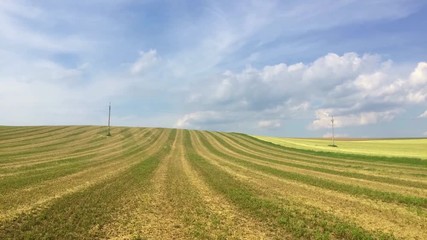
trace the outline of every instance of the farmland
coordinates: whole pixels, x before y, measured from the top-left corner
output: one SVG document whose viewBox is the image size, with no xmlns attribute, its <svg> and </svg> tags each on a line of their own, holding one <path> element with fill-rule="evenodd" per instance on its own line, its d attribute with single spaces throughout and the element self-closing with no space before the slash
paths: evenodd
<svg viewBox="0 0 427 240">
<path fill-rule="evenodd" d="M 99 238 L 120 239 L 290 239 L 427 239 L 427 159 L 354 155 L 345 155 L 341 153 L 322 153 L 279 146 L 244 134 L 171 129 L 112 127 L 112 136 L 107 138 L 105 127 L 87 126 L 58 126 L 54 127 L 0 127 L 0 239 L 46 238 L 51 239 L 95 239 Z"/>
<path fill-rule="evenodd" d="M 281 145 L 292 148 L 321 151 L 334 152 L 338 152 L 350 154 L 375 155 L 394 157 L 409 157 L 427 159 L 427 138 L 411 139 L 345 139 L 341 138 L 335 139 L 335 144 L 339 147 L 335 148 L 328 146 L 332 144 L 331 139 L 290 138 L 255 136 L 259 139 Z"/>
</svg>

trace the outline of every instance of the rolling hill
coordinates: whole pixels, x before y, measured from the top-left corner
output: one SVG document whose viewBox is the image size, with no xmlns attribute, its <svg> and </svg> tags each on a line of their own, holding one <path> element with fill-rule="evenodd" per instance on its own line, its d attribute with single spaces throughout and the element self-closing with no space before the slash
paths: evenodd
<svg viewBox="0 0 427 240">
<path fill-rule="evenodd" d="M 97 239 L 101 238 L 136 239 L 257 239 L 261 238 L 276 239 L 290 238 L 295 239 L 377 239 L 410 238 L 427 239 L 427 162 L 416 158 L 386 157 L 371 157 L 338 153 L 319 153 L 314 151 L 289 148 L 263 141 L 244 134 L 172 129 L 116 127 L 112 128 L 112 137 L 106 137 L 106 127 L 88 126 L 76 126 L 10 127 L 2 126 L 0 132 L 0 239 L 48 238 L 53 239 Z"/>
</svg>

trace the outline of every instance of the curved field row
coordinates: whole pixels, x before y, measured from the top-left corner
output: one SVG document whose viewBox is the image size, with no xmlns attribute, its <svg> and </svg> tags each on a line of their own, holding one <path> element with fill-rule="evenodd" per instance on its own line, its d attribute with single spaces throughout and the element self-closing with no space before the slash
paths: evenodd
<svg viewBox="0 0 427 240">
<path fill-rule="evenodd" d="M 307 184 L 331 190 L 340 191 L 355 195 L 361 195 L 375 199 L 382 200 L 386 202 L 397 202 L 406 204 L 410 206 L 414 205 L 417 206 L 424 207 L 425 203 L 425 199 L 412 196 L 406 196 L 389 192 L 380 191 L 373 189 L 347 184 L 343 184 L 338 181 L 330 181 L 331 179 L 323 179 L 320 174 L 315 175 L 308 172 L 300 171 L 290 168 L 286 168 L 274 167 L 256 159 L 257 158 L 249 158 L 243 155 L 229 154 L 225 152 L 230 152 L 230 150 L 224 147 L 219 140 L 207 135 L 205 141 L 211 152 L 216 154 L 224 159 L 234 159 L 233 164 L 238 164 L 244 167 L 293 181 L 301 182 Z"/>
<path fill-rule="evenodd" d="M 395 184 L 426 189 L 427 187 L 427 183 L 421 183 L 419 178 L 413 182 L 407 180 L 408 176 L 404 176 L 404 179 L 400 179 L 402 174 L 398 174 L 394 170 L 389 173 L 384 171 L 384 169 L 390 166 L 384 165 L 372 165 L 369 169 L 365 168 L 370 164 L 356 162 L 350 165 L 346 163 L 343 164 L 329 161 L 323 158 L 319 159 L 316 156 L 310 155 L 302 157 L 299 153 L 288 152 L 281 152 L 282 149 L 270 148 L 267 152 L 265 146 L 245 143 L 241 141 L 233 136 L 229 136 L 221 135 L 223 140 L 234 147 L 246 153 L 250 153 L 259 157 L 266 157 L 270 159 L 276 159 L 280 161 L 285 165 L 307 169 L 350 177 L 371 180 L 375 180 L 380 182 L 393 183 Z M 417 167 L 412 167 L 410 168 L 403 168 L 407 172 L 414 170 L 424 172 L 424 170 Z M 402 167 L 398 168 L 402 171 Z"/>
<path fill-rule="evenodd" d="M 42 127 L 7 127 L 7 129 L 2 129 L 2 135 L 1 133 L 2 141 L 5 144 L 23 141 L 30 139 L 42 139 L 46 136 L 59 131 L 63 129 L 69 128 L 73 128 L 71 127 L 66 127 L 66 126 L 51 128 L 53 127 L 40 126 Z"/>
<path fill-rule="evenodd" d="M 228 151 L 234 150 L 233 151 L 235 157 L 236 155 L 241 159 L 246 159 L 252 163 L 256 163 L 265 166 L 273 167 L 280 170 L 296 173 L 300 172 L 306 175 L 319 177 L 329 179 L 335 182 L 347 183 L 360 186 L 368 186 L 382 190 L 386 189 L 391 192 L 396 191 L 400 191 L 406 194 L 411 193 L 415 195 L 427 196 L 427 184 L 422 183 L 422 182 L 408 181 L 397 179 L 390 177 L 381 177 L 355 173 L 348 171 L 337 171 L 324 166 L 320 167 L 318 166 L 314 167 L 307 164 L 299 164 L 294 161 L 284 161 L 284 157 L 275 157 L 267 155 L 258 154 L 255 150 L 247 148 L 240 148 L 235 146 L 234 144 L 223 137 L 224 138 L 215 138 L 222 143 L 224 149 Z"/>
<path fill-rule="evenodd" d="M 425 221 L 426 213 L 424 208 L 418 208 L 418 211 L 413 211 L 412 207 L 393 203 L 379 202 L 374 199 L 367 198 L 362 195 L 356 196 L 318 187 L 314 185 L 306 184 L 291 179 L 274 176 L 271 172 L 266 172 L 259 169 L 246 166 L 238 159 L 228 156 L 222 155 L 226 150 L 218 142 L 211 138 L 204 141 L 204 149 L 200 150 L 209 158 L 214 159 L 213 163 L 221 166 L 223 170 L 229 172 L 231 175 L 240 177 L 242 181 L 249 182 L 257 186 L 268 194 L 272 192 L 279 192 L 279 199 L 293 199 L 300 204 L 306 203 L 318 207 L 327 212 L 332 212 L 336 215 L 341 216 L 345 219 L 354 219 L 360 225 L 367 229 L 390 233 L 405 238 L 410 237 L 425 236 L 424 229 L 427 225 Z M 207 139 L 210 134 L 203 133 Z"/>
<path fill-rule="evenodd" d="M 286 155 L 286 159 L 294 161 L 302 161 L 306 163 L 314 163 L 323 166 L 327 165 L 329 167 L 338 167 L 348 171 L 352 171 L 357 170 L 372 176 L 376 175 L 396 178 L 400 178 L 404 181 L 412 180 L 416 182 L 424 181 L 423 186 L 427 176 L 425 170 L 427 167 L 427 161 L 416 159 L 408 159 L 404 158 L 394 159 L 386 157 L 374 157 L 370 158 L 366 156 L 352 155 L 341 155 L 317 152 L 313 151 L 301 151 L 297 149 L 292 149 L 261 141 L 261 140 L 246 136 L 240 136 L 240 134 L 232 134 L 233 137 L 246 140 L 244 142 L 240 141 L 240 144 L 250 148 L 255 148 L 264 150 L 268 149 L 268 153 L 277 156 L 274 152 L 279 151 L 279 156 Z"/>
<path fill-rule="evenodd" d="M 141 138 L 139 145 L 136 141 L 125 148 L 126 141 L 131 141 L 131 139 L 124 141 L 121 135 L 116 136 L 119 141 L 112 141 L 109 138 L 105 143 L 105 148 L 112 151 L 104 151 L 101 147 L 99 153 L 91 154 L 80 162 L 80 158 L 72 159 L 72 163 L 78 166 L 71 169 L 69 166 L 62 166 L 52 171 L 38 171 L 35 174 L 32 167 L 27 169 L 19 175 L 0 180 L 2 181 L 1 189 L 3 193 L 0 202 L 0 208 L 9 210 L 4 214 L 10 216 L 19 211 L 13 211 L 16 209 L 26 209 L 31 208 L 31 204 L 35 202 L 45 202 L 45 199 L 49 199 L 68 192 L 70 189 L 79 188 L 84 185 L 90 185 L 92 181 L 97 180 L 97 175 L 101 178 L 110 175 L 119 170 L 130 167 L 134 161 L 134 157 L 144 153 L 144 151 L 135 151 L 139 146 L 143 150 L 147 145 L 149 149 L 154 147 L 158 148 L 165 139 L 164 133 L 158 139 L 154 138 L 150 141 L 144 141 Z M 58 162 L 52 161 L 52 165 L 56 166 Z M 118 146 L 113 148 L 116 144 Z"/>
<path fill-rule="evenodd" d="M 52 239 L 274 239 L 360 239 L 427 238 L 427 167 L 416 161 L 403 162 L 399 160 L 369 159 L 362 156 L 345 157 L 317 154 L 282 147 L 258 140 L 247 135 L 185 130 L 113 127 L 111 137 L 105 136 L 105 127 L 84 126 L 32 127 L 2 127 L 0 133 L 0 239 L 47 238 Z"/>
<path fill-rule="evenodd" d="M 427 160 L 427 152 L 424 147 L 427 143 L 427 138 L 387 139 L 345 139 L 339 138 L 335 139 L 335 144 L 339 146 L 335 148 L 328 147 L 331 143 L 331 139 L 321 139 L 299 138 L 289 138 L 269 137 L 257 136 L 260 140 L 271 142 L 289 147 L 310 150 L 332 152 L 351 153 L 355 154 L 372 155 L 403 157 L 408 157 L 421 158 Z"/>
<path fill-rule="evenodd" d="M 242 139 L 244 139 L 246 143 L 250 142 L 252 144 L 260 146 L 264 148 L 271 149 L 296 156 L 308 158 L 315 160 L 326 161 L 337 164 L 341 163 L 348 164 L 356 164 L 360 165 L 363 161 L 363 165 L 375 167 L 382 167 L 388 169 L 402 169 L 411 171 L 412 170 L 417 171 L 420 167 L 427 168 L 427 161 L 417 158 L 395 157 L 379 156 L 357 155 L 329 152 L 321 152 L 309 150 L 291 148 L 284 146 L 278 145 L 270 142 L 266 142 L 256 138 L 250 136 L 239 134 L 232 134 L 232 136 Z"/>
</svg>

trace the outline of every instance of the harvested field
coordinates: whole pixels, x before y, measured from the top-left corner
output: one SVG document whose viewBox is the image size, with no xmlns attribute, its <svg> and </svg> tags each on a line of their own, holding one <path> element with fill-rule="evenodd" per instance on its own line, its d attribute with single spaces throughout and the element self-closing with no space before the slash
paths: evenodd
<svg viewBox="0 0 427 240">
<path fill-rule="evenodd" d="M 322 138 L 324 139 L 300 138 L 284 138 L 274 137 L 256 136 L 256 138 L 266 141 L 292 148 L 320 151 L 333 152 L 352 154 L 373 155 L 395 157 L 406 157 L 421 158 L 427 160 L 427 138 L 426 138 L 380 139 L 354 138 L 339 138 L 335 139 L 335 144 L 339 147 L 329 147 L 332 144 L 331 139 Z"/>
<path fill-rule="evenodd" d="M 427 160 L 408 158 L 369 157 L 361 155 L 348 155 L 293 149 L 262 141 L 244 134 L 168 129 L 113 127 L 111 137 L 107 137 L 105 127 L 83 126 L 60 126 L 54 127 L 0 127 L 0 239 L 170 239 L 427 239 Z"/>
</svg>

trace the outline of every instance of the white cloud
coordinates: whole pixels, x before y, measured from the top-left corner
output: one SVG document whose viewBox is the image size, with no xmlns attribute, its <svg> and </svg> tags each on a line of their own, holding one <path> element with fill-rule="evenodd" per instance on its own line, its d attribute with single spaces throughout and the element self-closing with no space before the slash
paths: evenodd
<svg viewBox="0 0 427 240">
<path fill-rule="evenodd" d="M 58 22 L 61 16 L 50 15 L 47 10 L 35 6 L 36 4 L 29 5 L 18 1 L 1 1 L 0 6 L 0 36 L 0 45 L 6 45 L 8 49 L 13 49 L 17 52 L 21 52 L 25 55 L 32 51 L 44 51 L 49 53 L 62 52 L 68 52 L 89 51 L 94 48 L 91 41 L 83 38 L 76 33 L 63 34 L 59 34 L 55 32 L 50 32 L 46 29 L 52 28 L 52 21 Z"/>
<path fill-rule="evenodd" d="M 41 9 L 37 8 L 33 6 L 25 5 L 18 3 L 18 1 L 10 1 L 6 0 L 0 2 L 0 12 L 3 14 L 13 15 L 16 16 L 32 19 L 39 17 L 42 13 Z"/>
<path fill-rule="evenodd" d="M 334 136 L 336 138 L 345 138 L 349 136 L 347 134 L 343 134 L 339 133 L 340 134 L 335 133 Z M 330 132 L 325 133 L 323 136 L 322 134 L 322 138 L 332 138 L 332 133 Z"/>
<path fill-rule="evenodd" d="M 155 49 L 151 49 L 147 52 L 141 51 L 139 54 L 139 58 L 133 63 L 130 69 L 130 72 L 133 74 L 138 74 L 157 63 L 159 60 L 159 58 L 156 50 Z"/>
<path fill-rule="evenodd" d="M 363 55 L 361 57 L 354 53 L 348 53 L 341 56 L 334 54 L 328 54 L 307 65 L 300 63 L 289 65 L 282 63 L 270 66 L 266 66 L 260 70 L 249 67 L 239 73 L 225 72 L 219 83 L 215 82 L 215 86 L 210 87 L 211 94 L 199 94 L 199 97 L 204 99 L 211 103 L 224 103 L 240 107 L 244 107 L 256 109 L 261 109 L 274 106 L 279 102 L 283 102 L 292 99 L 310 103 L 312 99 L 308 99 L 306 95 L 315 95 L 314 97 L 326 98 L 321 95 L 328 92 L 339 94 L 340 87 L 354 88 L 354 86 L 345 86 L 362 74 L 369 75 L 375 73 L 375 71 L 384 68 L 384 64 L 377 55 Z M 193 93 L 193 101 L 199 101 L 199 98 L 194 97 Z M 359 86 L 363 84 L 363 80 L 359 80 Z M 246 104 L 242 106 L 243 101 Z"/>
<path fill-rule="evenodd" d="M 109 76 L 91 75 L 89 82 L 86 75 L 92 70 L 89 64 L 84 64 L 73 67 L 68 67 L 47 59 L 27 59 L 9 52 L 3 51 L 5 58 L 0 60 L 0 109 L 8 113 L 0 116 L 0 124 L 13 125 L 61 124 L 103 124 L 104 112 L 109 101 L 116 100 L 131 88 L 132 82 L 127 80 L 124 76 L 110 71 Z"/>
<path fill-rule="evenodd" d="M 391 110 L 393 111 L 373 112 L 363 112 L 355 114 L 351 114 L 339 116 L 334 116 L 334 127 L 339 128 L 350 126 L 358 126 L 379 123 L 379 122 L 390 121 L 399 113 L 399 110 Z M 331 128 L 332 124 L 332 120 L 331 115 L 327 116 L 320 114 L 328 110 L 333 112 L 333 109 L 321 109 L 316 111 L 316 118 L 309 127 L 309 129 L 315 129 Z"/>
<path fill-rule="evenodd" d="M 281 122 L 278 120 L 262 120 L 258 122 L 258 127 L 261 128 L 269 129 L 273 129 L 281 127 Z"/>
<path fill-rule="evenodd" d="M 289 108 L 292 112 L 296 112 L 307 111 L 310 107 L 310 103 L 306 101 L 304 102 L 299 103 L 301 104 L 293 105 L 289 106 Z"/>
<path fill-rule="evenodd" d="M 313 62 L 304 73 L 303 77 L 305 81 L 314 82 L 322 80 L 324 85 L 326 83 L 333 85 L 339 83 L 347 78 L 353 78 L 362 72 L 372 72 L 379 65 L 380 61 L 379 56 L 375 55 L 370 55 L 366 54 L 360 57 L 357 53 L 350 52 L 340 56 L 334 53 L 330 53 L 325 56 L 318 59 Z"/>
<path fill-rule="evenodd" d="M 179 128 L 200 128 L 200 127 L 212 124 L 220 124 L 232 121 L 233 115 L 230 113 L 226 113 L 214 111 L 201 111 L 199 112 L 195 112 L 187 114 L 184 115 L 184 116 L 177 120 L 175 126 Z"/>
<path fill-rule="evenodd" d="M 410 79 L 410 83 L 415 86 L 425 86 L 427 83 L 427 62 L 420 62 L 412 73 L 411 72 Z"/>
<path fill-rule="evenodd" d="M 420 118 L 427 118 L 427 109 L 426 111 L 418 116 Z"/>
<path fill-rule="evenodd" d="M 288 65 L 284 63 L 264 67 L 260 69 L 249 67 L 237 73 L 227 71 L 216 81 L 215 85 L 205 86 L 196 93 L 190 94 L 190 101 L 194 104 L 200 104 L 218 112 L 229 111 L 244 114 L 252 113 L 253 120 L 262 121 L 263 117 L 259 113 L 271 114 L 267 117 L 276 118 L 297 117 L 302 114 L 306 116 L 307 111 L 313 111 L 316 119 L 310 124 L 309 129 L 318 129 L 330 127 L 330 120 L 327 116 L 335 116 L 335 124 L 336 128 L 352 126 L 358 126 L 390 121 L 403 112 L 406 106 L 427 102 L 427 84 L 426 75 L 427 63 L 421 62 L 412 70 L 396 70 L 391 61 L 384 61 L 377 55 L 366 54 L 361 56 L 355 53 L 347 53 L 340 56 L 336 54 L 330 53 L 308 64 L 299 63 Z"/>
<path fill-rule="evenodd" d="M 427 136 L 427 131 L 422 134 L 425 136 Z"/>
<path fill-rule="evenodd" d="M 323 1 L 307 1 L 302 4 L 297 4 L 291 7 L 285 14 L 292 22 L 298 21 L 297 22 L 303 21 L 309 26 L 301 26 L 312 28 L 328 27 L 346 24 L 350 22 L 364 22 L 372 20 L 385 19 L 395 19 L 404 17 L 416 10 L 419 4 L 415 3 L 409 3 L 403 0 L 392 1 L 384 0 L 380 0 L 378 1 L 329 1 L 326 3 Z M 328 3 L 328 7 L 324 6 Z M 386 5 L 388 7 L 382 7 Z"/>
<path fill-rule="evenodd" d="M 387 80 L 387 75 L 382 72 L 376 72 L 372 74 L 362 74 L 357 77 L 354 82 L 354 85 L 358 88 L 363 91 L 370 91 L 375 90 L 381 87 Z"/>
<path fill-rule="evenodd" d="M 359 26 L 373 20 L 395 19 L 405 17 L 418 10 L 416 5 L 403 0 L 357 1 L 327 1 L 328 8 L 323 8 L 324 2 L 310 0 L 305 2 L 257 1 L 230 3 L 226 1 L 204 1 L 199 9 L 201 14 L 190 14 L 180 4 L 160 7 L 156 1 L 149 1 L 135 9 L 129 0 L 107 1 L 61 1 L 60 5 L 53 1 L 37 2 L 0 0 L 0 89 L 1 109 L 8 109 L 8 116 L 0 116 L 2 123 L 14 123 L 21 119 L 23 123 L 33 122 L 36 111 L 30 108 L 37 106 L 41 109 L 38 123 L 64 123 L 71 116 L 90 116 L 93 109 L 108 102 L 115 97 L 120 101 L 128 100 L 127 114 L 135 114 L 133 120 L 122 118 L 123 123 L 139 122 L 137 109 L 140 105 L 166 112 L 171 111 L 182 117 L 175 124 L 182 126 L 200 127 L 245 121 L 251 121 L 245 126 L 256 127 L 259 122 L 278 118 L 281 124 L 288 118 L 312 118 L 316 110 L 326 109 L 353 124 L 366 124 L 385 121 L 395 113 L 386 114 L 413 104 L 422 105 L 426 100 L 426 63 L 421 63 L 412 71 L 393 70 L 396 66 L 376 55 L 349 53 L 341 54 L 329 53 L 311 62 L 282 63 L 263 66 L 264 62 L 276 62 L 282 55 L 289 59 L 311 59 L 324 53 L 323 49 L 337 50 L 334 46 L 317 41 L 316 37 L 331 33 L 322 30 L 336 28 L 351 29 L 353 22 Z M 156 20 L 155 28 L 142 23 L 149 14 L 159 15 L 153 10 L 171 13 L 167 19 Z M 354 43 L 363 38 L 363 33 L 355 39 L 350 39 L 338 48 L 340 52 L 349 49 L 366 49 Z M 146 49 L 134 57 L 135 49 Z M 247 64 L 258 66 L 238 70 Z M 123 14 L 131 16 L 133 20 L 122 18 Z M 368 49 L 375 49 L 376 45 L 368 45 Z M 159 61 L 163 64 L 161 69 L 156 66 Z M 378 34 L 381 41 L 385 38 L 383 34 Z M 157 49 L 163 51 L 160 59 Z M 148 50 L 147 45 L 157 48 Z M 89 68 L 81 67 L 88 62 Z M 187 94 L 190 101 L 184 101 Z M 53 120 L 41 120 L 49 117 Z"/>
</svg>

